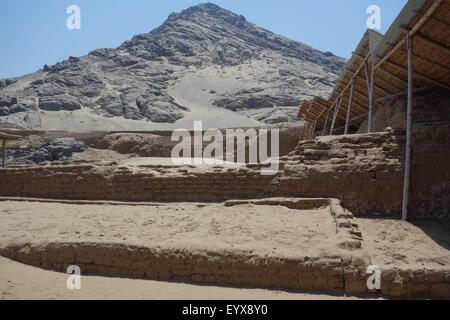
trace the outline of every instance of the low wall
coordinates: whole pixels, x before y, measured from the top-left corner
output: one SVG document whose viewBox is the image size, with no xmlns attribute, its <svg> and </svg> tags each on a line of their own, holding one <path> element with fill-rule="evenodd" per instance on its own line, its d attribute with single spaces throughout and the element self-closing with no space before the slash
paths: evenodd
<svg viewBox="0 0 450 320">
<path fill-rule="evenodd" d="M 371 242 L 359 226 L 360 220 L 354 219 L 352 213 L 342 207 L 338 199 L 328 199 L 270 198 L 249 200 L 231 200 L 224 203 L 225 207 L 245 206 L 241 212 L 248 210 L 248 206 L 276 206 L 274 210 L 281 206 L 300 211 L 290 214 L 299 216 L 308 215 L 304 210 L 316 210 L 311 213 L 321 217 L 311 223 L 322 222 L 321 227 L 329 231 L 318 234 L 311 251 L 311 244 L 284 245 L 280 243 L 272 250 L 272 245 L 249 247 L 247 241 L 243 247 L 241 242 L 218 241 L 214 246 L 209 246 L 213 238 L 206 239 L 205 242 L 171 243 L 154 241 L 158 236 L 152 239 L 138 237 L 133 240 L 115 241 L 103 233 L 82 242 L 73 232 L 65 232 L 72 235 L 62 239 L 47 233 L 34 236 L 35 228 L 32 224 L 23 230 L 24 235 L 20 239 L 10 232 L 0 244 L 0 255 L 24 263 L 51 270 L 65 272 L 70 265 L 77 265 L 83 275 L 120 276 L 152 279 L 184 281 L 213 284 L 247 286 L 354 293 L 380 293 L 391 297 L 410 298 L 450 298 L 450 269 L 441 262 L 444 257 L 437 256 L 426 264 L 415 263 L 417 256 L 402 266 L 385 264 L 381 270 L 381 290 L 368 290 L 366 283 L 368 277 L 367 266 L 377 263 L 379 257 L 367 250 Z M 21 200 L 55 203 L 59 200 L 23 199 Z M 306 229 L 308 237 L 315 237 L 311 227 Z M 127 204 L 115 202 L 106 205 L 130 206 Z M 40 217 L 48 213 L 41 210 L 35 213 Z M 12 219 L 15 225 L 21 221 L 19 216 Z M 46 221 L 47 226 L 54 226 L 56 221 Z M 323 217 L 330 218 L 330 225 L 324 223 Z M 112 214 L 106 210 L 102 213 L 108 217 Z M 79 203 L 64 199 L 64 203 Z M 298 234 L 299 229 L 295 228 L 290 231 Z M 57 234 L 63 229 L 57 227 Z M 397 235 L 389 239 L 397 239 Z"/>
<path fill-rule="evenodd" d="M 293 153 L 280 159 L 280 171 L 274 176 L 262 176 L 260 170 L 263 165 L 248 165 L 236 168 L 228 167 L 212 167 L 208 169 L 200 169 L 191 167 L 147 166 L 125 166 L 115 162 L 55 162 L 32 166 L 19 166 L 0 169 L 0 196 L 23 196 L 62 199 L 109 200 L 132 201 L 216 201 L 232 199 L 243 199 L 274 196 L 318 197 L 337 198 L 342 200 L 343 205 L 357 215 L 399 215 L 401 208 L 402 173 L 399 144 L 403 137 L 388 132 L 371 134 L 344 136 L 322 137 L 312 141 L 301 142 Z"/>
<path fill-rule="evenodd" d="M 329 213 L 325 210 L 324 215 L 329 215 L 335 225 L 338 243 L 332 244 L 328 251 L 323 248 L 314 253 L 301 251 L 292 255 L 288 250 L 279 254 L 274 252 L 270 254 L 241 249 L 217 247 L 213 249 L 187 247 L 143 246 L 103 242 L 94 242 L 14 243 L 0 247 L 0 254 L 11 259 L 44 268 L 59 271 L 66 271 L 68 266 L 74 264 L 80 267 L 83 274 L 90 274 L 135 277 L 153 279 L 203 282 L 216 284 L 243 285 L 309 290 L 344 291 L 355 293 L 366 293 L 368 288 L 365 286 L 366 268 L 369 262 L 367 255 L 361 247 L 360 233 L 351 213 L 343 210 L 336 199 L 294 199 L 273 198 L 250 201 L 255 205 L 264 205 L 285 206 L 296 209 L 308 209 L 329 208 Z M 230 201 L 225 206 L 239 206 L 248 202 Z M 330 233 L 330 238 L 334 239 L 335 235 Z"/>
</svg>

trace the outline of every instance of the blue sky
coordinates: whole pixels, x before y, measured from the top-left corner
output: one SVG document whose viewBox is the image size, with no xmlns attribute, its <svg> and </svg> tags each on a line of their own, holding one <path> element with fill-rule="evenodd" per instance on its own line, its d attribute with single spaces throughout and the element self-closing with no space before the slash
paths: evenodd
<svg viewBox="0 0 450 320">
<path fill-rule="evenodd" d="M 176 12 L 205 1 L 193 0 L 124 0 L 1 0 L 0 5 L 0 78 L 14 77 L 33 72 L 41 68 L 45 64 L 50 65 L 73 56 L 83 56 L 93 49 L 117 46 L 134 35 L 148 32 L 162 23 L 171 12 Z M 381 9 L 381 32 L 385 32 L 408 0 L 219 0 L 210 0 L 215 4 L 245 16 L 247 20 L 276 33 L 307 44 L 324 51 L 330 51 L 337 55 L 348 58 L 360 39 L 366 28 L 367 15 L 366 10 L 369 5 L 378 5 Z M 73 3 L 81 8 L 81 30 L 69 30 L 66 26 L 67 17 L 66 8 Z"/>
</svg>

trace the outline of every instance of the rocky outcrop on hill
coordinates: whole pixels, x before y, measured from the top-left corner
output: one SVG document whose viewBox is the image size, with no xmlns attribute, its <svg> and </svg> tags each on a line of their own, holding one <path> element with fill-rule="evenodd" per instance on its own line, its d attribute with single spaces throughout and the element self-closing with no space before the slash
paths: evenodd
<svg viewBox="0 0 450 320">
<path fill-rule="evenodd" d="M 90 117 L 101 116 L 103 120 L 120 117 L 130 120 L 148 121 L 149 125 L 158 123 L 169 124 L 194 115 L 200 120 L 194 110 L 201 109 L 200 116 L 207 110 L 215 112 L 225 109 L 236 112 L 252 126 L 257 121 L 264 123 L 286 122 L 295 119 L 296 108 L 303 99 L 318 95 L 326 95 L 331 89 L 345 63 L 344 59 L 314 49 L 306 45 L 274 34 L 247 21 L 244 17 L 223 9 L 213 4 L 208 3 L 195 6 L 181 12 L 171 14 L 161 26 L 148 33 L 135 36 L 115 49 L 97 49 L 82 57 L 73 57 L 50 66 L 46 65 L 37 73 L 14 79 L 0 80 L 0 121 L 19 122 L 29 127 L 46 126 L 37 117 L 43 118 L 54 116 L 56 112 L 69 112 L 72 120 L 60 126 L 76 126 L 76 117 L 86 109 Z M 189 78 L 187 90 L 200 98 L 188 100 L 178 85 L 188 77 L 194 77 L 193 82 Z M 237 125 L 231 119 L 228 125 L 221 119 L 216 125 L 229 126 Z M 197 79 L 204 79 L 211 87 L 199 85 Z M 203 95 L 204 90 L 210 95 Z"/>
<path fill-rule="evenodd" d="M 15 150 L 8 151 L 8 156 L 12 156 L 14 160 L 7 161 L 7 165 L 30 164 L 35 164 L 47 161 L 77 160 L 77 158 L 73 156 L 73 152 L 83 152 L 86 148 L 85 143 L 72 138 L 58 138 L 46 144 L 36 147 L 25 147 Z"/>
</svg>

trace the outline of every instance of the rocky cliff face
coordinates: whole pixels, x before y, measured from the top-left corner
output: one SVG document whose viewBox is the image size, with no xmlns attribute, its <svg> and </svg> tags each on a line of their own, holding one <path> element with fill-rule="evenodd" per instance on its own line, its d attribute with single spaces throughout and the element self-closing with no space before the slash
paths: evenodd
<svg viewBox="0 0 450 320">
<path fill-rule="evenodd" d="M 172 13 L 163 24 L 149 33 L 135 36 L 115 49 L 98 49 L 81 58 L 73 57 L 21 78 L 0 80 L 0 121 L 6 121 L 29 127 L 49 129 L 151 129 L 179 127 L 195 120 L 205 120 L 209 126 L 226 127 L 285 122 L 295 119 L 296 110 L 301 100 L 316 95 L 325 95 L 330 91 L 344 64 L 344 59 L 314 49 L 304 44 L 281 37 L 246 21 L 244 17 L 223 9 L 213 4 L 201 4 L 178 13 Z"/>
</svg>

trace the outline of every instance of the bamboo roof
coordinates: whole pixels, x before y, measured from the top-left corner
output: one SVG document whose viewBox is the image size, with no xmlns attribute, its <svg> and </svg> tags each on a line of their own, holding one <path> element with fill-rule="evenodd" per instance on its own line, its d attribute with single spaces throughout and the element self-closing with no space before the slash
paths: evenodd
<svg viewBox="0 0 450 320">
<path fill-rule="evenodd" d="M 329 108 L 328 102 L 320 97 L 314 97 L 312 101 L 304 101 L 301 106 L 299 112 L 299 117 L 305 119 L 306 123 L 313 124 L 317 121 L 316 128 L 323 127 L 325 119 L 325 114 Z"/>
<path fill-rule="evenodd" d="M 373 102 L 374 109 L 378 108 L 383 98 L 403 93 L 407 91 L 407 53 L 406 34 L 411 34 L 414 38 L 414 57 L 413 61 L 414 71 L 414 86 L 418 88 L 435 85 L 450 89 L 449 81 L 450 77 L 450 7 L 450 0 L 409 0 L 397 18 L 384 36 L 374 30 L 367 30 L 357 47 L 329 97 L 323 104 L 328 108 L 326 112 L 321 113 L 311 112 L 312 107 L 302 103 L 304 112 L 299 112 L 299 116 L 304 117 L 307 122 L 312 123 L 317 122 L 316 130 L 322 129 L 326 121 L 330 124 L 337 106 L 335 129 L 345 125 L 347 110 L 350 98 L 350 89 L 353 83 L 353 97 L 351 107 L 350 119 L 354 119 L 351 123 L 359 125 L 365 120 L 368 112 L 369 99 L 367 78 L 375 67 L 374 81 Z M 314 105 L 314 100 L 309 104 Z"/>
</svg>

